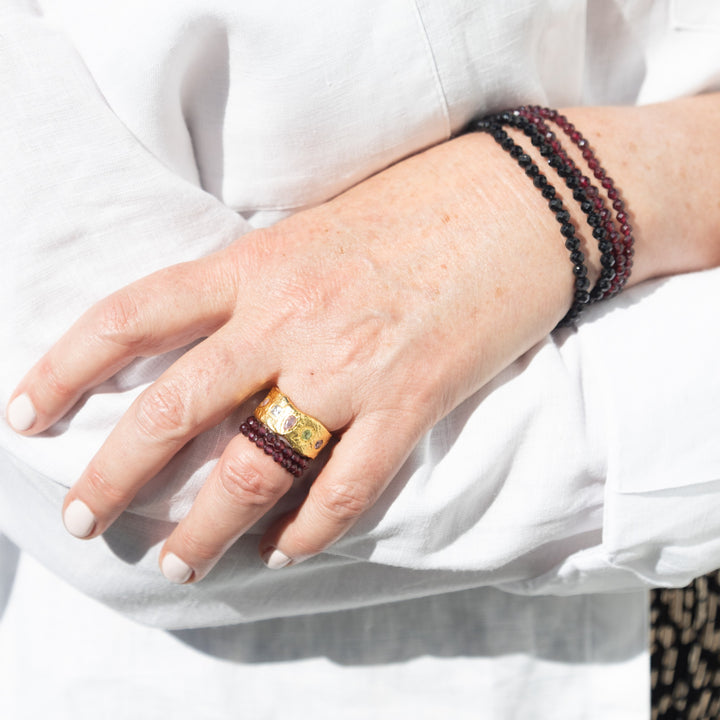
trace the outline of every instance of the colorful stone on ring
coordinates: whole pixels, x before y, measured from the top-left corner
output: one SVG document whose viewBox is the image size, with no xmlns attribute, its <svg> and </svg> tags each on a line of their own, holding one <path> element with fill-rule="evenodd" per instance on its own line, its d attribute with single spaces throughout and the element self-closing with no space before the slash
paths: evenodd
<svg viewBox="0 0 720 720">
<path fill-rule="evenodd" d="M 331 437 L 331 433 L 316 419 L 300 411 L 277 387 L 273 387 L 265 398 L 255 409 L 254 416 L 272 431 L 283 438 L 295 451 L 308 458 L 315 458 Z"/>
</svg>

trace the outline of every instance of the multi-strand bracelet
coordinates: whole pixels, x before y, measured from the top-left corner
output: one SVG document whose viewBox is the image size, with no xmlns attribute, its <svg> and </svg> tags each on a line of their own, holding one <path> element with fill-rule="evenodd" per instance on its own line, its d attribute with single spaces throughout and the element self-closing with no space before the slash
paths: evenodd
<svg viewBox="0 0 720 720">
<path fill-rule="evenodd" d="M 575 288 L 572 305 L 558 325 L 567 325 L 576 320 L 585 306 L 618 293 L 626 283 L 633 265 L 633 236 L 625 206 L 614 183 L 597 159 L 588 142 L 563 115 L 554 110 L 535 106 L 523 107 L 486 116 L 471 123 L 469 130 L 489 133 L 501 147 L 513 157 L 542 194 L 560 225 L 560 230 L 570 254 L 575 280 Z M 539 153 L 564 181 L 584 214 L 600 251 L 601 272 L 596 284 L 590 290 L 587 267 L 571 216 L 548 179 L 531 157 L 506 131 L 506 127 L 515 128 L 527 136 Z M 564 149 L 557 136 L 549 127 L 546 121 L 554 122 L 580 150 L 590 172 L 600 184 L 600 188 L 593 185 L 589 177 L 582 172 Z M 615 213 L 615 222 L 603 196 L 603 192 Z"/>
</svg>

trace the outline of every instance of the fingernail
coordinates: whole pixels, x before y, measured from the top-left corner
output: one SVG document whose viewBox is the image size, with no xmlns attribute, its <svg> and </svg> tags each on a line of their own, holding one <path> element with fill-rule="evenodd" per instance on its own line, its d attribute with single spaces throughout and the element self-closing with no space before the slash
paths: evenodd
<svg viewBox="0 0 720 720">
<path fill-rule="evenodd" d="M 289 565 L 294 561 L 275 547 L 270 547 L 264 551 L 261 556 L 263 561 L 269 569 L 280 569 Z"/>
<path fill-rule="evenodd" d="M 24 393 L 14 399 L 9 405 L 7 409 L 7 418 L 9 423 L 13 429 L 19 432 L 27 431 L 33 426 L 37 419 L 36 411 L 30 397 Z"/>
<path fill-rule="evenodd" d="M 63 521 L 65 526 L 69 533 L 78 538 L 85 538 L 91 534 L 96 526 L 96 519 L 92 512 L 86 504 L 79 500 L 74 500 L 68 505 L 63 514 Z"/>
<path fill-rule="evenodd" d="M 193 573 L 192 569 L 182 560 L 173 553 L 167 553 L 163 559 L 161 567 L 162 572 L 166 579 L 177 584 L 184 584 L 189 580 Z"/>
</svg>

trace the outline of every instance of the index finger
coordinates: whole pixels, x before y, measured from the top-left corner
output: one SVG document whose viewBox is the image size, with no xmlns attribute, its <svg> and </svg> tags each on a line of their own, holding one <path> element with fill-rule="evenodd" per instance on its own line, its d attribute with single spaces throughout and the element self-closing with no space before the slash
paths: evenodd
<svg viewBox="0 0 720 720">
<path fill-rule="evenodd" d="M 226 322 L 230 315 L 234 296 L 234 283 L 215 258 L 207 258 L 201 261 L 180 264 L 154 273 L 112 294 L 89 309 L 34 366 L 18 385 L 7 408 L 7 421 L 13 429 L 24 434 L 34 434 L 49 428 L 74 405 L 85 391 L 111 377 L 137 357 L 158 354 L 180 347 L 209 334 Z M 207 292 L 202 275 L 210 276 L 213 292 Z"/>
</svg>

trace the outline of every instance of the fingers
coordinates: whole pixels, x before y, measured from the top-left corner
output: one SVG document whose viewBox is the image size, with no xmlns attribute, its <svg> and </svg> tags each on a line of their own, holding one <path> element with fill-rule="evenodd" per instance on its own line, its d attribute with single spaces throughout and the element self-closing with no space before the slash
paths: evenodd
<svg viewBox="0 0 720 720">
<path fill-rule="evenodd" d="M 192 438 L 221 421 L 246 397 L 256 391 L 264 381 L 259 368 L 253 367 L 237 353 L 232 352 L 222 330 L 189 351 L 138 397 L 116 426 L 77 482 L 67 494 L 62 514 L 68 531 L 79 538 L 93 537 L 103 532 L 126 507 L 141 487 L 162 469 L 177 452 Z"/>
<path fill-rule="evenodd" d="M 115 293 L 94 306 L 78 320 L 48 353 L 35 365 L 21 382 L 12 397 L 7 410 L 7 421 L 16 431 L 31 434 L 47 429 L 72 407 L 86 390 L 106 380 L 139 356 L 161 353 L 187 344 L 198 338 L 206 336 L 226 322 L 232 311 L 235 294 L 233 281 L 221 268 L 222 264 L 214 257 L 192 264 L 178 265 L 153 274 Z"/>
<path fill-rule="evenodd" d="M 177 583 L 200 580 L 207 574 L 232 543 L 270 509 L 291 487 L 293 478 L 288 472 L 241 434 L 231 441 L 198 495 L 188 514 L 179 524 L 167 541 L 161 555 L 160 566 L 167 579 Z"/>
<path fill-rule="evenodd" d="M 344 535 L 363 513 L 372 507 L 405 461 L 408 449 L 415 446 L 421 430 L 410 425 L 402 426 L 380 423 L 374 418 L 370 421 L 360 419 L 343 435 L 342 439 L 333 449 L 332 457 L 312 486 L 307 497 L 301 506 L 271 527 L 260 542 L 260 553 L 266 565 L 273 570 L 297 563 L 321 552 Z"/>
<path fill-rule="evenodd" d="M 398 444 L 395 436 L 387 444 L 387 425 L 373 420 L 355 421 L 334 448 L 332 456 L 314 483 L 307 498 L 300 508 L 281 520 L 263 539 L 260 546 L 261 555 L 267 566 L 274 569 L 296 563 L 320 552 L 344 534 L 362 513 L 373 505 L 404 460 L 404 456 L 390 449 L 409 445 Z M 202 579 L 230 546 L 260 518 L 270 510 L 292 485 L 292 476 L 240 434 L 229 445 L 197 497 L 190 511 L 167 540 L 160 557 L 160 565 L 164 575 L 173 582 L 184 583 Z"/>
</svg>

